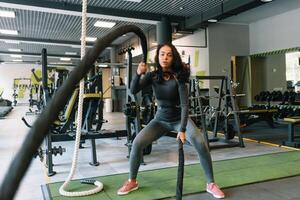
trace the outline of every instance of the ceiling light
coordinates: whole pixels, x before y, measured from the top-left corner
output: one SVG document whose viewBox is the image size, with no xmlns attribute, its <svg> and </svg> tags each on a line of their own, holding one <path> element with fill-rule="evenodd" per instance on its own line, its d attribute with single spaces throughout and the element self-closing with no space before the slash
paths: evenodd
<svg viewBox="0 0 300 200">
<path fill-rule="evenodd" d="M 15 18 L 15 12 L 11 11 L 8 11 L 0 10 L 0 17 L 4 17 Z"/>
<path fill-rule="evenodd" d="M 16 62 L 23 62 L 23 60 L 21 59 L 14 59 L 11 61 Z"/>
<path fill-rule="evenodd" d="M 272 2 L 272 0 L 261 0 L 261 2 L 267 3 L 268 2 Z"/>
<path fill-rule="evenodd" d="M 158 43 L 156 42 L 152 42 L 152 45 L 158 45 Z"/>
<path fill-rule="evenodd" d="M 12 44 L 20 44 L 20 42 L 19 41 L 11 40 L 4 40 L 5 43 Z"/>
<path fill-rule="evenodd" d="M 216 19 L 211 19 L 207 20 L 208 22 L 215 23 L 219 20 Z"/>
<path fill-rule="evenodd" d="M 93 25 L 96 27 L 111 28 L 117 24 L 114 22 L 100 21 L 95 21 L 97 22 Z"/>
<path fill-rule="evenodd" d="M 71 61 L 71 58 L 63 57 L 59 59 L 62 61 Z"/>
<path fill-rule="evenodd" d="M 9 56 L 12 56 L 10 57 L 17 58 L 22 58 L 22 55 L 19 55 L 13 54 Z"/>
<path fill-rule="evenodd" d="M 81 45 L 71 45 L 71 48 L 81 48 Z"/>
<path fill-rule="evenodd" d="M 81 45 L 80 44 L 76 45 L 78 44 L 73 44 L 57 42 L 53 41 L 54 42 L 41 41 L 25 40 L 18 39 L 14 40 L 8 40 L 0 38 L 0 42 L 2 41 L 9 44 L 18 44 L 22 43 L 31 44 L 40 44 L 45 45 L 58 46 L 62 46 L 76 48 L 81 48 Z M 86 48 L 91 48 L 94 46 L 90 45 L 86 45 Z"/>
<path fill-rule="evenodd" d="M 96 41 L 97 38 L 95 37 L 87 37 L 84 39 L 88 42 L 92 42 Z"/>
<path fill-rule="evenodd" d="M 15 52 L 21 52 L 23 50 L 19 49 L 15 49 L 9 48 L 8 51 Z"/>
<path fill-rule="evenodd" d="M 18 31 L 16 30 L 12 30 L 0 29 L 0 33 L 4 34 L 13 35 L 18 35 Z"/>
<path fill-rule="evenodd" d="M 65 52 L 65 55 L 77 55 L 77 52 Z"/>
<path fill-rule="evenodd" d="M 125 0 L 123 1 L 127 1 L 139 3 L 143 0 Z"/>
<path fill-rule="evenodd" d="M 105 64 L 104 64 L 99 64 L 98 67 L 102 67 L 105 68 L 109 66 Z"/>
<path fill-rule="evenodd" d="M 71 65 L 74 63 L 70 62 L 51 62 L 48 64 L 55 65 Z"/>
</svg>

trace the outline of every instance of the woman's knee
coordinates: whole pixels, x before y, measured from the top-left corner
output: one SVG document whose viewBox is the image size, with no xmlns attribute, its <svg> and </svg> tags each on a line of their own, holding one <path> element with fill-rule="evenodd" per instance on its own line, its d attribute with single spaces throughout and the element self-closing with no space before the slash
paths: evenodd
<svg viewBox="0 0 300 200">
<path fill-rule="evenodd" d="M 134 140 L 132 144 L 132 150 L 138 150 L 142 149 L 142 143 L 140 141 Z"/>
<path fill-rule="evenodd" d="M 138 137 L 134 139 L 132 145 L 132 149 L 134 149 L 138 151 L 140 151 L 146 147 L 148 142 L 148 141 L 144 139 L 146 138 L 138 138 Z"/>
<path fill-rule="evenodd" d="M 206 141 L 204 139 L 203 135 L 199 132 L 194 132 L 190 134 L 189 137 L 190 142 L 195 145 L 201 145 L 201 146 L 205 145 Z"/>
</svg>

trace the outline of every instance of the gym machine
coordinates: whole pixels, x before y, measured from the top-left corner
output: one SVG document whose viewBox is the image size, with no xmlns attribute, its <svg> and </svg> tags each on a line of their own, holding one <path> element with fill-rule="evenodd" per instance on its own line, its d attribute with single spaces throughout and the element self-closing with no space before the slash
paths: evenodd
<svg viewBox="0 0 300 200">
<path fill-rule="evenodd" d="M 31 79 L 27 78 L 14 78 L 13 83 L 13 105 L 16 106 L 18 102 L 18 98 L 23 98 L 23 97 L 27 90 L 29 90 L 31 87 Z"/>
<path fill-rule="evenodd" d="M 105 130 L 101 130 L 102 124 L 106 122 L 103 118 L 102 73 L 98 73 L 85 82 L 85 84 L 89 84 L 89 89 L 88 93 L 84 94 L 84 100 L 82 130 L 81 140 L 82 144 L 86 140 L 91 140 L 91 165 L 95 166 L 99 165 L 97 158 L 95 140 L 100 138 L 123 137 L 127 136 L 127 130 L 121 130 L 111 131 Z M 43 147 L 40 147 L 35 156 L 39 156 L 41 161 L 46 160 L 47 173 L 50 177 L 57 173 L 53 170 L 53 156 L 61 155 L 67 150 L 60 146 L 53 146 L 53 142 L 73 141 L 75 137 L 74 129 L 75 131 L 74 123 L 77 104 L 78 96 L 78 89 L 75 89 L 71 98 L 70 99 L 68 104 L 65 109 L 65 113 L 61 120 L 57 119 L 51 127 L 45 139 Z M 46 49 L 42 49 L 42 78 L 43 100 L 46 104 L 50 100 L 47 79 L 47 54 Z M 23 117 L 22 119 L 29 128 L 30 126 Z M 96 128 L 92 127 L 96 124 Z"/>
<path fill-rule="evenodd" d="M 128 158 L 131 151 L 132 143 L 135 137 L 140 131 L 143 125 L 147 124 L 154 116 L 154 105 L 152 95 L 152 88 L 146 88 L 142 90 L 142 103 L 143 107 L 141 107 L 137 95 L 132 94 L 130 90 L 130 84 L 132 80 L 132 55 L 131 51 L 135 48 L 130 47 L 123 50 L 122 52 L 127 54 L 128 58 L 127 63 L 127 71 L 126 94 L 126 103 L 124 111 L 126 118 L 127 140 L 126 146 L 128 147 Z M 150 154 L 152 150 L 152 143 L 144 149 L 143 154 L 146 155 Z M 141 113 L 143 114 L 141 119 Z"/>
</svg>

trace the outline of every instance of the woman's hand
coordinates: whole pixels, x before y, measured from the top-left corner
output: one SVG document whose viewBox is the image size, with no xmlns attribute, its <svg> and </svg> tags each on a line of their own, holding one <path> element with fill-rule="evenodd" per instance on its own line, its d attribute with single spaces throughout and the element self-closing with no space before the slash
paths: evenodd
<svg viewBox="0 0 300 200">
<path fill-rule="evenodd" d="M 137 74 L 140 75 L 145 74 L 147 71 L 147 64 L 142 62 L 140 63 L 139 64 L 137 70 Z"/>
<path fill-rule="evenodd" d="M 186 138 L 186 133 L 184 132 L 178 132 L 177 136 L 177 140 L 179 140 L 179 138 L 184 145 Z"/>
</svg>

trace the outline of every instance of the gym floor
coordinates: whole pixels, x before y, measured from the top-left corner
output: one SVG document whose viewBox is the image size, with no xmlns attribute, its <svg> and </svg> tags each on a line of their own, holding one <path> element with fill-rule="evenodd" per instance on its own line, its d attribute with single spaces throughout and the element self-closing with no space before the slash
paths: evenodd
<svg viewBox="0 0 300 200">
<path fill-rule="evenodd" d="M 109 139 L 100 139 L 96 141 L 97 149 L 97 157 L 100 165 L 96 167 L 89 165 L 90 157 L 90 146 L 87 141 L 84 145 L 86 148 L 80 150 L 78 164 L 78 169 L 74 179 L 129 172 L 128 171 L 127 147 L 124 145 L 126 142 L 126 138 L 111 138 Z M 34 159 L 26 175 L 23 180 L 15 198 L 18 200 L 39 200 L 43 198 L 40 186 L 49 183 L 65 180 L 69 174 L 72 158 L 74 141 L 55 143 L 56 147 L 60 145 L 66 149 L 66 152 L 61 156 L 54 157 L 54 171 L 58 172 L 55 176 L 49 177 L 46 174 L 46 169 L 39 159 Z M 228 199 L 300 199 L 300 177 L 293 177 L 279 180 L 225 189 Z M 10 162 L 21 146 L 28 129 L 21 120 L 27 110 L 28 112 L 28 106 L 16 106 L 13 110 L 6 118 L 0 120 L 0 128 L 1 137 L 0 144 L 0 158 L 1 162 L 0 169 L 0 181 L 2 181 L 7 170 Z M 173 138 L 163 137 L 153 144 L 153 149 L 151 154 L 145 157 L 146 165 L 141 166 L 141 170 L 157 169 L 162 167 L 177 166 L 177 144 Z M 248 156 L 288 151 L 289 149 L 253 142 L 245 140 L 245 148 L 236 147 L 232 148 L 215 149 L 211 151 L 212 157 L 214 161 Z M 102 127 L 108 130 L 120 130 L 125 129 L 125 119 L 122 113 L 105 113 L 104 118 L 110 121 Z M 185 152 L 186 164 L 194 163 L 198 162 L 197 154 L 191 146 L 185 145 Z M 183 199 L 215 199 L 204 192 L 200 194 L 187 196 Z M 26 116 L 29 122 L 33 122 L 36 116 Z M 123 183 L 115 183 L 120 185 Z"/>
</svg>

